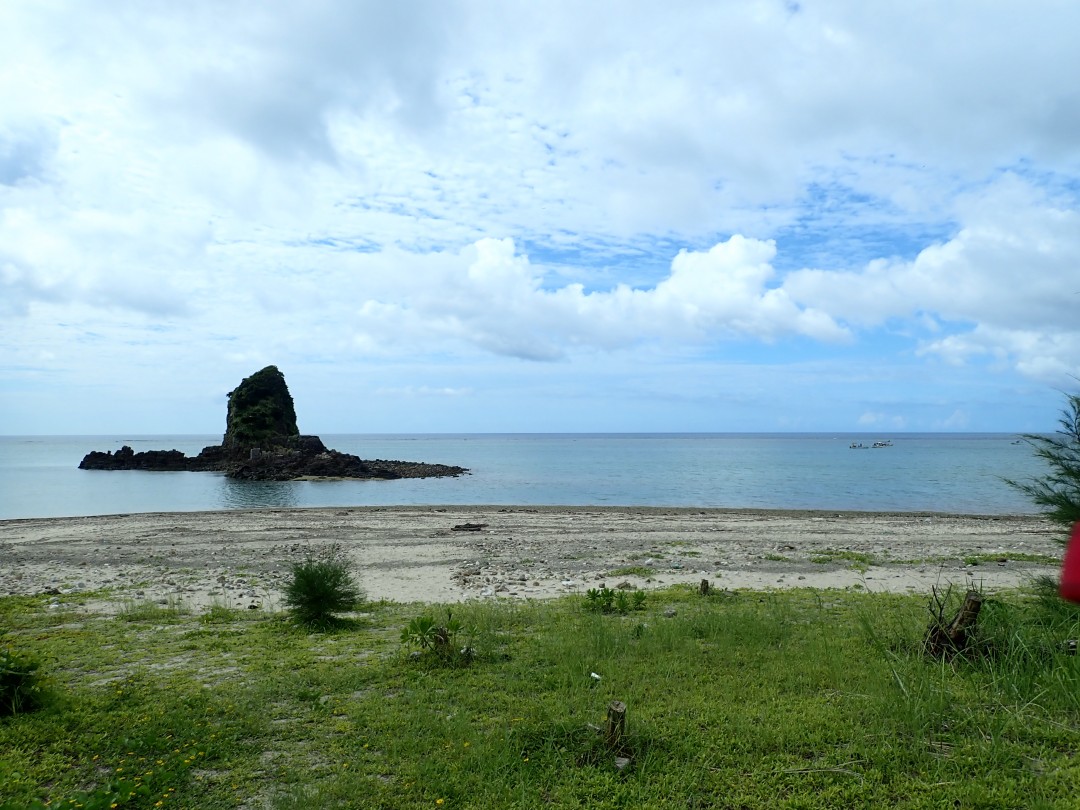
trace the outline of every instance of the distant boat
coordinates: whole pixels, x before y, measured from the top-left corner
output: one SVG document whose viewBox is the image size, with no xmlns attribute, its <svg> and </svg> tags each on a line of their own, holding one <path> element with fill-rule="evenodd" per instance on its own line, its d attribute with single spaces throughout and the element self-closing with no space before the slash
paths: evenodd
<svg viewBox="0 0 1080 810">
<path fill-rule="evenodd" d="M 875 441 L 872 446 L 872 448 L 880 448 L 889 447 L 893 446 L 891 440 L 887 440 L 883 441 Z"/>
<path fill-rule="evenodd" d="M 850 449 L 868 449 L 868 447 L 860 442 L 859 444 L 854 442 L 850 444 Z"/>
</svg>

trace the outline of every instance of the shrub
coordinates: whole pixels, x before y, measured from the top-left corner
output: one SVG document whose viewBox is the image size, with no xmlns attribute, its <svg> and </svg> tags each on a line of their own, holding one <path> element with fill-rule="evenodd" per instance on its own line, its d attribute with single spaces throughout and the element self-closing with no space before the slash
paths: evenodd
<svg viewBox="0 0 1080 810">
<path fill-rule="evenodd" d="M 1080 520 L 1080 394 L 1067 395 L 1067 406 L 1061 413 L 1059 421 L 1060 430 L 1052 435 L 1025 434 L 1023 438 L 1033 447 L 1036 455 L 1046 461 L 1050 471 L 1041 478 L 1020 482 L 1007 479 L 1008 483 L 1026 494 L 1039 506 L 1045 508 L 1047 517 L 1056 523 L 1068 527 Z"/>
<path fill-rule="evenodd" d="M 5 716 L 32 711 L 40 706 L 42 697 L 41 689 L 37 677 L 39 663 L 4 649 L 0 649 L 0 716 Z"/>
<path fill-rule="evenodd" d="M 350 571 L 344 550 L 338 544 L 331 544 L 317 554 L 309 555 L 303 562 L 292 565 L 291 578 L 285 589 L 284 601 L 297 621 L 310 627 L 327 627 L 335 621 L 335 614 L 353 609 L 363 596 Z"/>
<path fill-rule="evenodd" d="M 439 625 L 431 615 L 416 616 L 402 631 L 401 636 L 402 643 L 419 647 L 419 655 L 430 654 L 445 664 L 462 665 L 469 663 L 474 656 L 473 648 L 467 644 L 459 647 L 459 637 L 464 628 L 461 622 L 453 618 L 452 612 L 448 609 L 446 622 Z"/>
</svg>

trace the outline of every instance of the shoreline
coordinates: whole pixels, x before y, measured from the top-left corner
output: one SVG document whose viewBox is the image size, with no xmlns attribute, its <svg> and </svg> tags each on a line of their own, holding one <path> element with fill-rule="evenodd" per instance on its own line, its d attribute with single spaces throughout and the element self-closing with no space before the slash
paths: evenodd
<svg viewBox="0 0 1080 810">
<path fill-rule="evenodd" d="M 0 520 L 0 595 L 48 594 L 58 608 L 74 603 L 91 612 L 111 613 L 142 601 L 202 611 L 213 605 L 278 610 L 290 565 L 321 546 L 337 542 L 346 550 L 368 599 L 407 602 L 458 602 L 476 599 L 540 599 L 579 593 L 602 585 L 646 590 L 708 579 L 715 589 L 860 588 L 870 591 L 927 592 L 934 586 L 1014 588 L 1039 575 L 1057 573 L 1062 531 L 1039 515 L 968 515 L 934 512 L 874 512 L 625 506 L 436 506 L 306 507 L 12 519 Z M 481 531 L 454 531 L 454 525 L 484 523 Z M 107 597 L 79 596 L 105 588 L 111 589 Z"/>
</svg>

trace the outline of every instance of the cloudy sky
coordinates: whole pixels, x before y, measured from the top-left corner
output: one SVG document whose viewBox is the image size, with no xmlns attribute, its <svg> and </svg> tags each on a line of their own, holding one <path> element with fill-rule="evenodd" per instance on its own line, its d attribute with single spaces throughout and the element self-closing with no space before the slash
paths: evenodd
<svg viewBox="0 0 1080 810">
<path fill-rule="evenodd" d="M 868 3 L 864 0 L 621 2 L 274 0 L 211 2 L 8 0 L 0 5 L 0 434 L 215 433 L 224 429 L 225 394 L 243 377 L 272 362 L 285 372 L 305 432 L 644 431 L 1005 431 L 1049 429 L 1080 372 L 1080 8 L 1073 0 Z"/>
</svg>

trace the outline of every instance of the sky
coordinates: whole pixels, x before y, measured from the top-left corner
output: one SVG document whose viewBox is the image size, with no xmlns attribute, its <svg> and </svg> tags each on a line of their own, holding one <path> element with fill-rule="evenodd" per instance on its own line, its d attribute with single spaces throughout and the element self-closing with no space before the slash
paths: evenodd
<svg viewBox="0 0 1080 810">
<path fill-rule="evenodd" d="M 233 0 L 229 2 L 6 0 L 0 4 L 0 435 L 222 433 L 228 391 L 269 363 L 282 369 L 294 398 L 302 433 L 782 431 L 1050 431 L 1080 375 L 1080 8 L 1073 0 L 846 1 L 512 2 L 505 0 Z"/>
</svg>

